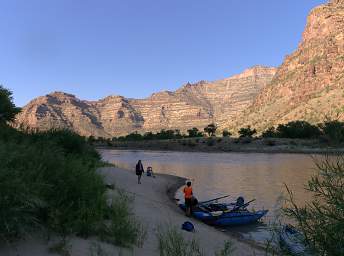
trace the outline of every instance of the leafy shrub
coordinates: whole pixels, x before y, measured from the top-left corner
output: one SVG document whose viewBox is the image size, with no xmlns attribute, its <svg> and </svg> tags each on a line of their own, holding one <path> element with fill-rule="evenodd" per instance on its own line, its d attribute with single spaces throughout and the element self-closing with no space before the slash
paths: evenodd
<svg viewBox="0 0 344 256">
<path fill-rule="evenodd" d="M 208 134 L 208 136 L 214 136 L 217 129 L 217 125 L 213 123 L 212 123 L 208 125 L 204 128 L 204 132 Z"/>
<path fill-rule="evenodd" d="M 232 135 L 229 131 L 225 129 L 225 131 L 224 129 L 222 133 L 223 137 L 230 137 Z"/>
<path fill-rule="evenodd" d="M 132 212 L 130 205 L 133 199 L 121 191 L 118 191 L 118 194 L 112 198 L 112 202 L 111 206 L 107 210 L 107 216 L 110 221 L 108 222 L 103 222 L 101 227 L 99 231 L 101 238 L 105 241 L 121 246 L 125 247 L 129 247 L 134 244 L 140 246 L 146 235 L 146 230 L 142 226 L 136 219 Z"/>
<path fill-rule="evenodd" d="M 106 188 L 102 178 L 96 171 L 100 163 L 100 156 L 94 148 L 82 137 L 68 130 L 39 132 L 18 131 L 6 125 L 6 121 L 10 121 L 17 110 L 14 105 L 9 91 L 0 86 L 0 136 L 0 241 L 10 241 L 23 237 L 27 233 L 44 227 L 52 231 L 63 235 L 76 234 L 81 236 L 98 235 L 100 231 L 98 227 L 106 221 L 110 225 L 118 227 L 119 223 L 126 223 L 126 230 L 116 233 L 111 233 L 113 241 L 127 245 L 134 242 L 136 229 L 127 222 L 131 217 L 124 203 L 119 207 L 108 207 L 106 200 Z"/>
<path fill-rule="evenodd" d="M 202 256 L 203 254 L 197 241 L 193 239 L 189 241 L 185 240 L 181 232 L 175 227 L 169 229 L 165 231 L 159 230 L 158 236 L 159 246 L 160 255 L 163 256 Z"/>
<path fill-rule="evenodd" d="M 215 256 L 228 256 L 232 255 L 235 250 L 235 249 L 232 242 L 228 240 L 229 241 L 226 241 L 223 248 L 215 252 Z"/>
<path fill-rule="evenodd" d="M 202 137 L 203 135 L 203 133 L 198 130 L 199 129 L 195 127 L 191 129 L 189 129 L 187 130 L 188 134 L 188 137 Z"/>
<path fill-rule="evenodd" d="M 316 161 L 318 173 L 311 178 L 306 189 L 313 194 L 312 200 L 305 205 L 301 207 L 296 204 L 292 193 L 287 187 L 290 196 L 289 207 L 285 209 L 285 213 L 296 221 L 300 230 L 302 231 L 309 245 L 317 251 L 319 255 L 343 255 L 344 253 L 344 204 L 344 155 L 334 157 L 326 157 L 320 161 Z"/>
<path fill-rule="evenodd" d="M 335 144 L 344 142 L 344 122 L 336 121 L 327 121 L 322 124 L 319 124 L 319 126 L 322 131 L 324 135 L 331 143 L 335 143 Z"/>
<path fill-rule="evenodd" d="M 262 137 L 265 138 L 272 138 L 277 137 L 277 135 L 275 127 L 271 126 L 273 127 L 270 127 L 262 133 Z"/>
<path fill-rule="evenodd" d="M 250 126 L 248 126 L 244 128 L 241 128 L 238 132 L 241 138 L 242 137 L 251 137 L 255 134 L 257 133 L 256 129 L 254 129 L 252 130 Z"/>
<path fill-rule="evenodd" d="M 14 119 L 15 115 L 19 113 L 20 112 L 20 108 L 18 108 L 14 105 L 11 91 L 5 88 L 1 85 L 0 86 L 0 123 L 6 123 L 7 121 L 11 121 Z"/>
<path fill-rule="evenodd" d="M 314 138 L 318 137 L 321 133 L 320 129 L 316 126 L 309 123 L 305 121 L 292 121 L 285 124 L 279 124 L 276 130 L 277 134 L 278 137 L 283 138 L 301 138 L 305 139 Z"/>
</svg>

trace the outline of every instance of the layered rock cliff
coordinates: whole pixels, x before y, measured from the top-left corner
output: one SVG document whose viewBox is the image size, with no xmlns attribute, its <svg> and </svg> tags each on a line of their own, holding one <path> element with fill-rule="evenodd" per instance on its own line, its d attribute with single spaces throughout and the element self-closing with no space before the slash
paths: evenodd
<svg viewBox="0 0 344 256">
<path fill-rule="evenodd" d="M 174 92 L 165 91 L 156 93 L 145 99 L 128 99 L 121 96 L 112 96 L 96 101 L 87 101 L 79 100 L 73 95 L 57 92 L 35 99 L 29 103 L 17 117 L 16 125 L 32 129 L 45 130 L 52 128 L 65 128 L 72 129 L 85 136 L 110 137 L 129 133 L 135 131 L 141 132 L 152 131 L 159 131 L 163 129 L 178 129 L 182 131 L 195 127 L 202 129 L 211 122 L 222 122 L 242 111 L 252 103 L 256 96 L 271 80 L 275 73 L 275 68 L 255 66 L 238 75 L 225 79 L 212 82 L 201 81 L 195 84 L 188 83 Z"/>
<path fill-rule="evenodd" d="M 302 36 L 302 39 L 296 51 L 286 57 L 283 63 L 278 69 L 276 74 L 271 83 L 260 92 L 252 105 L 248 110 L 231 120 L 226 122 L 225 126 L 236 129 L 245 125 L 250 125 L 261 130 L 269 126 L 275 125 L 293 120 L 302 119 L 314 123 L 322 122 L 325 118 L 332 119 L 339 119 L 343 120 L 344 116 L 344 24 L 344 0 L 333 0 L 326 4 L 319 6 L 312 10 L 308 17 L 306 27 Z"/>
<path fill-rule="evenodd" d="M 164 129 L 179 129 L 183 131 L 192 127 L 197 127 L 201 129 L 211 122 L 216 122 L 221 129 L 228 128 L 233 132 L 246 125 L 250 125 L 261 131 L 267 127 L 294 120 L 304 120 L 314 123 L 322 122 L 326 118 L 344 120 L 344 0 L 333 0 L 312 10 L 308 17 L 306 26 L 297 50 L 293 53 L 287 56 L 279 69 L 257 66 L 249 69 L 238 75 L 212 82 L 201 81 L 194 84 L 189 83 L 174 92 L 165 91 L 156 93 L 145 99 L 129 99 L 119 96 L 111 96 L 101 100 L 92 102 L 80 100 L 73 95 L 62 93 L 53 93 L 36 99 L 29 103 L 17 117 L 16 125 L 43 130 L 51 128 L 67 128 L 72 129 L 83 135 L 90 135 L 106 137 L 116 136 L 136 131 L 140 132 L 153 131 Z"/>
</svg>

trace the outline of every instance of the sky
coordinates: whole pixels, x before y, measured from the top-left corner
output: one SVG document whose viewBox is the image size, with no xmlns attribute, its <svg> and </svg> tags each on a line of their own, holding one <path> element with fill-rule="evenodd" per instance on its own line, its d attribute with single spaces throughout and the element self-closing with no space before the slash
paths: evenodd
<svg viewBox="0 0 344 256">
<path fill-rule="evenodd" d="M 163 90 L 175 90 L 185 83 L 203 80 L 211 81 L 228 77 L 254 65 L 279 66 L 285 57 L 296 49 L 305 26 L 308 13 L 314 7 L 327 1 L 325 0 L 29 0 L 0 0 L 0 84 L 13 91 L 15 103 L 19 106 L 23 106 L 36 97 L 55 91 L 62 91 L 74 94 L 81 99 L 94 100 L 110 95 L 121 95 L 132 98 L 144 98 L 155 92 Z"/>
</svg>

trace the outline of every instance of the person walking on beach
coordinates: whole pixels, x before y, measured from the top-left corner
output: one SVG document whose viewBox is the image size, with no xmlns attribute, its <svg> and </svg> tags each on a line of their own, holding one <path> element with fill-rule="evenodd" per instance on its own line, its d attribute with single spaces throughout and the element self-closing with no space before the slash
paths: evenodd
<svg viewBox="0 0 344 256">
<path fill-rule="evenodd" d="M 144 171 L 144 169 L 141 161 L 140 159 L 136 165 L 136 174 L 138 177 L 138 184 L 141 184 L 141 180 L 142 174 Z"/>
<path fill-rule="evenodd" d="M 186 214 L 187 216 L 191 216 L 192 201 L 193 193 L 191 183 L 189 180 L 183 190 L 184 194 L 185 203 L 186 209 Z"/>
</svg>

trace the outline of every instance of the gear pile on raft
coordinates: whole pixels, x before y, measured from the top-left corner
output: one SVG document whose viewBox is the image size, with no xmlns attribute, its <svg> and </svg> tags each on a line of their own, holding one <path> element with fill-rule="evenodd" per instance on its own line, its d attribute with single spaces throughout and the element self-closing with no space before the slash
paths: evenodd
<svg viewBox="0 0 344 256">
<path fill-rule="evenodd" d="M 268 210 L 264 210 L 255 211 L 247 209 L 251 202 L 256 201 L 254 199 L 246 203 L 243 197 L 238 197 L 236 201 L 231 203 L 219 203 L 216 201 L 229 197 L 229 195 L 217 198 L 202 202 L 198 202 L 198 201 L 195 197 L 191 197 L 191 199 L 187 200 L 183 203 L 179 204 L 179 207 L 186 212 L 186 214 L 202 221 L 210 225 L 218 226 L 223 227 L 250 224 L 256 222 L 260 219 L 267 214 Z"/>
</svg>

